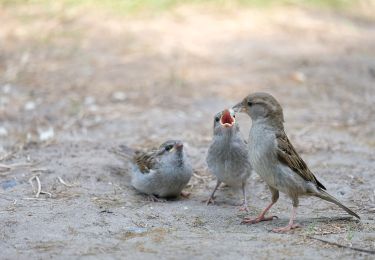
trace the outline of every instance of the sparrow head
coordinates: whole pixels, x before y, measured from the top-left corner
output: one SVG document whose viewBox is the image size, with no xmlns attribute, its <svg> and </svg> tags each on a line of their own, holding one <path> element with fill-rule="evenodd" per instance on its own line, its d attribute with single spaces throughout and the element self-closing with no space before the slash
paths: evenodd
<svg viewBox="0 0 375 260">
<path fill-rule="evenodd" d="M 214 133 L 215 135 L 220 134 L 228 134 L 238 130 L 238 126 L 236 125 L 235 114 L 233 110 L 231 109 L 226 109 L 222 111 L 215 115 L 214 120 Z"/>
<path fill-rule="evenodd" d="M 262 120 L 267 120 L 268 122 L 282 126 L 284 121 L 283 111 L 281 106 L 277 100 L 270 94 L 261 92 L 257 92 L 249 95 L 246 97 L 239 103 L 232 108 L 234 111 L 247 113 L 251 118 L 254 121 L 261 119 Z"/>
<path fill-rule="evenodd" d="M 183 162 L 184 155 L 183 148 L 183 142 L 179 140 L 169 140 L 160 145 L 158 151 L 159 162 L 169 164 L 176 166 L 181 165 Z"/>
</svg>

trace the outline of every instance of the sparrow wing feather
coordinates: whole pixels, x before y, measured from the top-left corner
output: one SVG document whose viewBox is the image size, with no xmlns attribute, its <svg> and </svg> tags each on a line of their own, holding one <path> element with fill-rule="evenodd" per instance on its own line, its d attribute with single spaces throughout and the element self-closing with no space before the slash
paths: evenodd
<svg viewBox="0 0 375 260">
<path fill-rule="evenodd" d="M 142 173 L 146 174 L 150 172 L 150 170 L 154 169 L 157 163 L 157 155 L 158 151 L 157 150 L 145 151 L 136 150 L 132 161 L 136 164 Z"/>
<path fill-rule="evenodd" d="M 284 131 L 280 131 L 276 134 L 277 146 L 277 155 L 280 162 L 287 166 L 304 179 L 304 180 L 312 182 L 318 187 L 324 190 L 326 190 L 323 184 L 319 182 L 312 172 L 309 169 L 306 164 L 303 160 L 298 154 L 286 135 Z"/>
</svg>

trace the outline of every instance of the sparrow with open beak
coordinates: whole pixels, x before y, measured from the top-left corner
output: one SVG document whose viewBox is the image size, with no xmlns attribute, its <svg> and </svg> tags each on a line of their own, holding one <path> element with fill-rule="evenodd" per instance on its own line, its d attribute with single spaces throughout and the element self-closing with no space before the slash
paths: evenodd
<svg viewBox="0 0 375 260">
<path fill-rule="evenodd" d="M 265 215 L 271 207 L 275 204 L 279 197 L 279 191 L 288 195 L 292 200 L 293 204 L 293 208 L 289 223 L 286 227 L 274 229 L 275 232 L 285 232 L 300 226 L 294 223 L 296 212 L 299 202 L 299 197 L 304 196 L 314 196 L 330 202 L 334 203 L 356 218 L 360 218 L 358 215 L 344 205 L 331 195 L 327 193 L 326 189 L 323 185 L 314 175 L 309 169 L 306 164 L 298 154 L 290 142 L 284 131 L 284 119 L 282 107 L 274 97 L 266 93 L 255 93 L 248 96 L 241 102 L 233 107 L 234 110 L 246 113 L 252 118 L 252 125 L 249 136 L 249 157 L 253 168 L 268 185 L 272 194 L 272 202 L 262 212 L 257 218 L 253 219 L 249 218 L 245 218 L 242 222 L 251 224 L 273 219 L 273 217 L 265 217 Z"/>
<path fill-rule="evenodd" d="M 239 127 L 235 119 L 234 111 L 226 109 L 215 116 L 214 121 L 213 139 L 208 151 L 206 161 L 209 169 L 217 178 L 217 183 L 211 195 L 207 201 L 207 205 L 210 203 L 214 203 L 214 195 L 217 189 L 222 182 L 230 186 L 238 187 L 242 187 L 243 199 L 242 207 L 239 209 L 248 211 L 247 202 L 246 184 L 252 170 L 249 159 L 247 145 L 240 132 Z"/>
<path fill-rule="evenodd" d="M 192 175 L 192 168 L 188 158 L 184 151 L 182 142 L 178 140 L 169 140 L 161 144 L 159 148 L 146 151 L 134 150 L 126 146 L 122 146 L 115 152 L 120 155 L 129 159 L 132 165 L 131 176 L 131 185 L 137 190 L 142 193 L 149 195 L 151 200 L 155 201 L 159 201 L 159 198 L 163 198 L 176 197 L 180 195 L 186 196 L 187 194 L 182 191 L 189 181 Z"/>
</svg>

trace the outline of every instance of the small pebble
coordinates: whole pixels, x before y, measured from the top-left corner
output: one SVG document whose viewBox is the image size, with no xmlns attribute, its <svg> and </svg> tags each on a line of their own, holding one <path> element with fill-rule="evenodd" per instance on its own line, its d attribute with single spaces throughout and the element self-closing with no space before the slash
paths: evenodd
<svg viewBox="0 0 375 260">
<path fill-rule="evenodd" d="M 0 127 L 0 137 L 3 136 L 7 136 L 8 134 L 8 132 L 6 128 L 1 126 Z"/>
<path fill-rule="evenodd" d="M 306 81 L 306 77 L 304 73 L 300 72 L 297 71 L 297 72 L 292 73 L 291 75 L 291 79 L 299 83 L 304 83 Z"/>
<path fill-rule="evenodd" d="M 127 95 L 123 92 L 119 91 L 118 92 L 114 92 L 112 95 L 112 100 L 115 101 L 123 101 L 127 99 Z"/>
<path fill-rule="evenodd" d="M 29 111 L 33 110 L 37 107 L 36 106 L 35 102 L 31 101 L 27 101 L 29 102 L 26 102 L 24 106 L 24 110 Z"/>
<path fill-rule="evenodd" d="M 2 90 L 4 94 L 9 94 L 11 90 L 11 85 L 9 84 L 7 84 L 3 86 Z"/>
<path fill-rule="evenodd" d="M 39 136 L 39 140 L 42 141 L 46 141 L 54 137 L 54 129 L 51 127 L 48 128 L 44 129 L 39 128 L 38 131 L 37 129 Z"/>
</svg>

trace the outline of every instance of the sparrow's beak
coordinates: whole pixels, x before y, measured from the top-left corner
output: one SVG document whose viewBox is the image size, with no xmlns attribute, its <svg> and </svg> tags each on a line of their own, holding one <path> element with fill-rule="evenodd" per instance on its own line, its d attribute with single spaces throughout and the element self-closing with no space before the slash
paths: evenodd
<svg viewBox="0 0 375 260">
<path fill-rule="evenodd" d="M 233 117 L 228 109 L 227 109 L 223 111 L 222 114 L 220 121 L 221 125 L 227 128 L 229 128 L 233 126 L 235 122 L 235 118 Z"/>
<path fill-rule="evenodd" d="M 233 109 L 235 113 L 241 112 L 245 112 L 245 106 L 243 105 L 243 101 L 239 103 L 232 107 L 232 109 Z"/>
<path fill-rule="evenodd" d="M 183 143 L 176 143 L 178 144 L 174 144 L 176 145 L 174 146 L 177 151 L 181 151 L 183 148 Z"/>
</svg>

